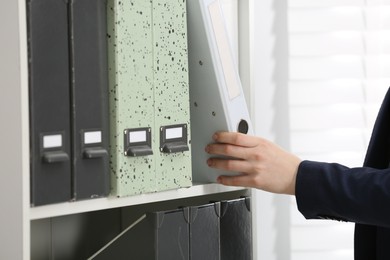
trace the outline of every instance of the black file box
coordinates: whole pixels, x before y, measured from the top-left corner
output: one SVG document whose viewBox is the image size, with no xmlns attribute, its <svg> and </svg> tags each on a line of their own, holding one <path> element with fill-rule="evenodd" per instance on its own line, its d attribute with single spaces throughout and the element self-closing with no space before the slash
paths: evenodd
<svg viewBox="0 0 390 260">
<path fill-rule="evenodd" d="M 189 259 L 189 208 L 168 211 L 164 211 L 152 213 L 148 213 L 146 217 L 130 228 L 122 233 L 115 239 L 109 243 L 107 247 L 102 250 L 89 259 L 100 260 L 109 260 L 146 259 L 150 260 L 181 259 L 185 260 Z"/>
<path fill-rule="evenodd" d="M 107 32 L 106 5 L 106 0 L 70 0 L 69 24 L 70 32 L 70 60 L 72 69 L 71 74 L 72 142 L 73 159 L 72 176 L 72 192 L 75 200 L 107 196 L 109 192 L 109 181 L 108 144 L 109 139 L 108 102 L 108 81 L 106 36 Z"/>
<path fill-rule="evenodd" d="M 220 259 L 220 236 L 219 238 L 220 230 L 220 202 L 195 207 L 191 207 L 190 237 L 190 260 L 203 260 L 207 259 L 218 260 Z"/>
<path fill-rule="evenodd" d="M 121 219 L 121 208 L 90 212 L 36 220 L 31 221 L 31 252 L 29 260 L 47 260 L 51 259 L 60 260 L 85 260 L 94 253 L 111 240 L 120 232 L 121 228 L 120 217 Z"/>
<path fill-rule="evenodd" d="M 220 234 L 221 244 L 221 260 L 252 260 L 252 221 L 250 207 L 250 197 L 233 200 L 221 202 L 221 211 L 220 226 L 221 230 Z"/>
<path fill-rule="evenodd" d="M 27 0 L 28 51 L 29 59 L 30 124 L 31 184 L 31 203 L 35 206 L 59 202 L 71 200 L 71 164 L 70 141 L 70 112 L 69 93 L 68 10 L 67 1 L 61 0 Z"/>
<path fill-rule="evenodd" d="M 149 213 L 136 221 L 109 243 L 90 258 L 96 260 L 123 259 L 146 259 L 151 260 L 180 259 L 203 260 L 205 259 L 220 260 L 220 202 L 203 205 L 183 208 L 174 210 Z"/>
</svg>

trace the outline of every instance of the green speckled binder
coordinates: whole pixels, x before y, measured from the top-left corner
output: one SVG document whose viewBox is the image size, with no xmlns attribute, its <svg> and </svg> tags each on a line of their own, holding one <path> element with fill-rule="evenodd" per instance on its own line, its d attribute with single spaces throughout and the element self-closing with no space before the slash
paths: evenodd
<svg viewBox="0 0 390 260">
<path fill-rule="evenodd" d="M 112 194 L 118 196 L 132 195 L 155 191 L 155 164 L 153 155 L 129 157 L 124 155 L 125 148 L 124 137 L 124 129 L 145 128 L 153 128 L 154 116 L 153 99 L 154 95 L 153 86 L 153 61 L 151 57 L 153 52 L 152 41 L 152 7 L 150 1 L 139 0 L 135 1 L 123 0 L 109 0 L 107 4 L 108 32 L 109 81 L 110 127 L 111 134 L 110 143 L 110 161 Z"/>
<path fill-rule="evenodd" d="M 182 142 L 187 144 L 189 150 L 170 153 L 160 152 L 158 156 L 155 156 L 156 166 L 157 190 L 163 190 L 181 187 L 190 186 L 192 182 L 191 165 L 191 156 L 189 144 L 190 130 L 190 122 L 188 64 L 187 42 L 186 1 L 158 0 L 152 0 L 153 6 L 154 74 L 155 106 L 155 123 L 154 140 L 161 140 L 160 135 L 165 134 L 160 131 L 155 131 L 164 127 L 171 129 L 182 130 L 182 134 L 187 135 Z"/>
<path fill-rule="evenodd" d="M 108 0 L 107 12 L 108 16 L 108 46 L 110 97 L 110 123 L 111 127 L 110 156 L 112 195 L 119 196 L 125 196 L 189 186 L 191 185 L 191 160 L 190 149 L 177 149 L 178 137 L 177 131 L 180 127 L 187 128 L 186 141 L 188 146 L 190 133 L 189 128 L 189 104 L 187 58 L 187 47 L 185 2 L 174 1 L 126 0 Z M 164 134 L 173 132 L 173 142 L 164 148 L 160 144 L 160 129 L 164 130 Z"/>
</svg>

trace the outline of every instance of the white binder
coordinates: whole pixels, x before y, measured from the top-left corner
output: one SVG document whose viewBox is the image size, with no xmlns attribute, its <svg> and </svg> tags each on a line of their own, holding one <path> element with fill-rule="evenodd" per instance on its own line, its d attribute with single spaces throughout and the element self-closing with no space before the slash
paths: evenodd
<svg viewBox="0 0 390 260">
<path fill-rule="evenodd" d="M 191 110 L 192 154 L 193 158 L 192 165 L 194 182 L 215 182 L 218 175 L 231 175 L 236 173 L 217 170 L 208 167 L 206 162 L 209 156 L 205 151 L 206 145 L 213 142 L 212 135 L 217 131 L 235 131 L 253 135 L 253 130 L 241 83 L 233 55 L 220 2 L 219 0 L 187 0 L 189 49 L 189 70 Z"/>
</svg>

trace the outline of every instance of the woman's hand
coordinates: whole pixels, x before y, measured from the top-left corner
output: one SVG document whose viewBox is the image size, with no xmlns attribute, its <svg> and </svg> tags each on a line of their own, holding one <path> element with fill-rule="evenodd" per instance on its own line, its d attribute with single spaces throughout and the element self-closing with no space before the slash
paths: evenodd
<svg viewBox="0 0 390 260">
<path fill-rule="evenodd" d="M 210 167 L 240 173 L 236 176 L 219 176 L 217 180 L 220 183 L 225 185 L 251 187 L 256 188 L 275 193 L 279 193 L 295 195 L 295 185 L 297 170 L 301 160 L 296 156 L 284 150 L 275 144 L 263 138 L 232 132 L 216 132 L 213 137 L 216 143 L 210 144 L 206 147 L 206 152 L 213 155 L 219 155 L 237 158 L 235 159 L 230 159 L 210 158 L 207 162 Z"/>
</svg>

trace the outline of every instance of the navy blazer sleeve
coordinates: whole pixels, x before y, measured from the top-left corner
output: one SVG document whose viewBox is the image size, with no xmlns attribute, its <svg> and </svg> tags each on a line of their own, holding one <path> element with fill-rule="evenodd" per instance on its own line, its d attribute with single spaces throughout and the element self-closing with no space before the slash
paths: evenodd
<svg viewBox="0 0 390 260">
<path fill-rule="evenodd" d="M 303 161 L 300 165 L 298 170 L 296 184 L 296 197 L 299 211 L 308 219 L 321 218 L 340 220 L 386 227 L 390 227 L 390 169 L 376 169 L 368 167 L 353 168 L 349 168 L 339 164 L 308 161 Z"/>
<path fill-rule="evenodd" d="M 363 166 L 359 168 L 349 168 L 339 164 L 304 161 L 299 166 L 297 175 L 296 186 L 296 196 L 298 208 L 306 218 L 326 218 L 349 221 L 377 226 L 390 227 L 390 171 L 389 167 L 390 155 L 390 88 L 385 97 L 375 123 Z"/>
</svg>

